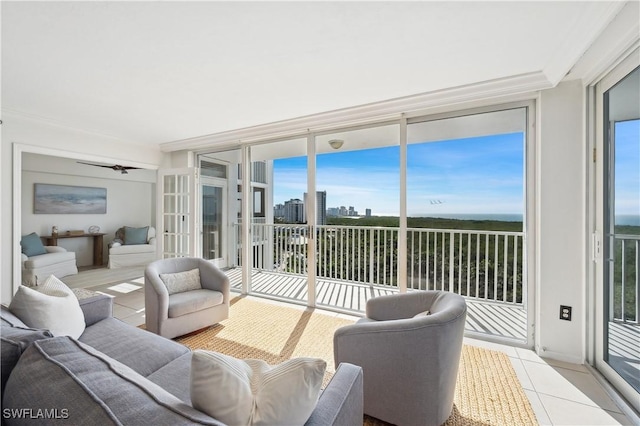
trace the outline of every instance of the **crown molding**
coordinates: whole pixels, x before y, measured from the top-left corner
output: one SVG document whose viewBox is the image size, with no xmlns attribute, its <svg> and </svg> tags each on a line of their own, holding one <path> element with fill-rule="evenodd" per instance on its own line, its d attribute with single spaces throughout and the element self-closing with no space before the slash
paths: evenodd
<svg viewBox="0 0 640 426">
<path fill-rule="evenodd" d="M 371 124 L 400 119 L 403 115 L 436 107 L 462 105 L 466 103 L 490 100 L 507 96 L 533 92 L 553 87 L 554 86 L 541 71 L 435 91 L 342 109 L 281 121 L 234 130 L 164 143 L 160 144 L 161 151 L 168 152 L 183 150 L 202 150 L 208 148 L 233 147 L 248 143 L 267 140 L 299 137 L 311 133 L 325 131 L 335 128 Z"/>
<path fill-rule="evenodd" d="M 640 46 L 640 9 L 640 2 L 627 2 L 624 9 L 618 14 L 607 28 L 578 61 L 567 77 L 567 79 L 581 79 L 584 85 L 594 85 L 601 79 L 627 56 Z"/>
<path fill-rule="evenodd" d="M 102 138 L 114 140 L 114 142 L 135 145 L 141 147 L 149 147 L 149 144 L 147 144 L 110 135 L 72 126 L 54 119 L 9 108 L 3 107 L 0 109 L 4 122 L 10 121 L 3 117 L 22 119 L 66 130 L 72 132 L 81 133 Z"/>
<path fill-rule="evenodd" d="M 552 57 L 548 64 L 543 68 L 543 72 L 551 83 L 555 86 L 569 73 L 571 69 L 607 28 L 625 6 L 626 2 L 619 1 L 615 2 L 591 2 L 578 19 Z"/>
</svg>

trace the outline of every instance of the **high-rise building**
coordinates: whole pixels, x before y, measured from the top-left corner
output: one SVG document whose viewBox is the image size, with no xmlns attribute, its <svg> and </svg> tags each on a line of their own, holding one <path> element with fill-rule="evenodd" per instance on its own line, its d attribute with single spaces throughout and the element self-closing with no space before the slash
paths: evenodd
<svg viewBox="0 0 640 426">
<path fill-rule="evenodd" d="M 339 216 L 339 208 L 335 207 L 329 207 L 331 208 L 327 208 L 327 216 Z"/>
<path fill-rule="evenodd" d="M 372 213 L 372 210 L 369 208 L 368 207 L 365 211 L 365 216 L 367 217 L 371 217 Z"/>
<path fill-rule="evenodd" d="M 274 217 L 277 218 L 284 218 L 285 216 L 285 208 L 284 204 L 276 204 L 274 207 Z"/>
<path fill-rule="evenodd" d="M 326 225 L 327 221 L 326 220 L 327 213 L 326 204 L 326 191 L 316 191 L 316 225 Z M 306 206 L 308 202 L 307 199 L 308 194 L 304 192 L 304 197 L 305 213 L 306 211 Z"/>
<path fill-rule="evenodd" d="M 357 212 L 355 210 L 353 206 L 349 206 L 348 215 L 349 216 L 357 216 Z"/>
<path fill-rule="evenodd" d="M 293 199 L 284 202 L 284 219 L 286 223 L 305 223 L 304 209 L 304 205 L 301 199 Z"/>
</svg>

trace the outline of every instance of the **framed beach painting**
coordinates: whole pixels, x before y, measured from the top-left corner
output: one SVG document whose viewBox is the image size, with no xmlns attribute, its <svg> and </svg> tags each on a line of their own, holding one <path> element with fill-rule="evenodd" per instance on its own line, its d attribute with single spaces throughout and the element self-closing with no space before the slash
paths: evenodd
<svg viewBox="0 0 640 426">
<path fill-rule="evenodd" d="M 103 188 L 76 186 L 34 183 L 34 214 L 106 214 L 107 190 Z"/>
</svg>

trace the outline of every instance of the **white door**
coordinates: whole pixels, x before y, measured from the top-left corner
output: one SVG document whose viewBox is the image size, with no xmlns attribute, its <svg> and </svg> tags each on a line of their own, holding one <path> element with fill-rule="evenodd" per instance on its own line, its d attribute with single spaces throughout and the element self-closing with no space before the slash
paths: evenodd
<svg viewBox="0 0 640 426">
<path fill-rule="evenodd" d="M 227 266 L 227 255 L 226 244 L 228 237 L 227 233 L 229 229 L 227 217 L 227 208 L 226 204 L 227 196 L 227 185 L 225 179 L 219 179 L 202 176 L 200 188 L 200 198 L 201 224 L 200 228 L 201 238 L 201 252 L 202 258 L 210 260 L 219 267 L 222 268 Z"/>
<path fill-rule="evenodd" d="M 596 159 L 596 243 L 596 266 L 595 271 L 596 284 L 595 301 L 596 312 L 595 359 L 597 368 L 636 409 L 640 410 L 640 177 L 640 52 L 636 51 L 600 81 L 596 87 L 596 134 L 597 142 Z"/>
<path fill-rule="evenodd" d="M 196 233 L 197 225 L 196 209 L 198 173 L 196 168 L 184 168 L 180 169 L 167 169 L 158 171 L 158 221 L 158 247 L 160 258 L 191 257 L 196 256 L 197 237 Z"/>
</svg>

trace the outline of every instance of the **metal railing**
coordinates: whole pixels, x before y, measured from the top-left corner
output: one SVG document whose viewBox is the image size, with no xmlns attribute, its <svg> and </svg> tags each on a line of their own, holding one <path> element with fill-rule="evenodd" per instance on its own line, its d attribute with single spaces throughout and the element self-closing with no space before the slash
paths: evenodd
<svg viewBox="0 0 640 426">
<path fill-rule="evenodd" d="M 317 278 L 387 286 L 397 286 L 397 250 L 398 228 L 380 227 L 336 226 L 325 225 L 317 227 Z"/>
<path fill-rule="evenodd" d="M 618 235 L 611 235 L 613 241 L 611 265 L 609 282 L 610 300 L 610 312 L 613 320 L 633 324 L 640 324 L 640 273 L 639 269 L 640 265 L 640 236 L 636 235 Z"/>
<path fill-rule="evenodd" d="M 407 236 L 409 269 L 407 279 L 409 288 L 416 289 L 443 290 L 457 293 L 465 297 L 511 304 L 522 304 L 524 296 L 524 233 L 518 232 L 426 229 L 410 228 Z"/>
<path fill-rule="evenodd" d="M 409 228 L 407 232 L 407 288 L 412 289 L 433 289 L 451 291 L 473 299 L 520 305 L 524 302 L 525 289 L 524 276 L 524 232 L 512 232 L 428 229 L 423 228 Z M 314 233 L 316 244 L 316 275 L 318 279 L 391 287 L 398 287 L 398 227 L 339 226 L 327 225 L 311 227 L 305 225 L 253 224 L 252 233 L 253 257 L 252 268 L 260 270 L 287 274 L 306 275 L 309 231 Z M 234 235 L 240 236 L 239 225 Z M 236 263 L 240 266 L 238 249 Z"/>
</svg>

